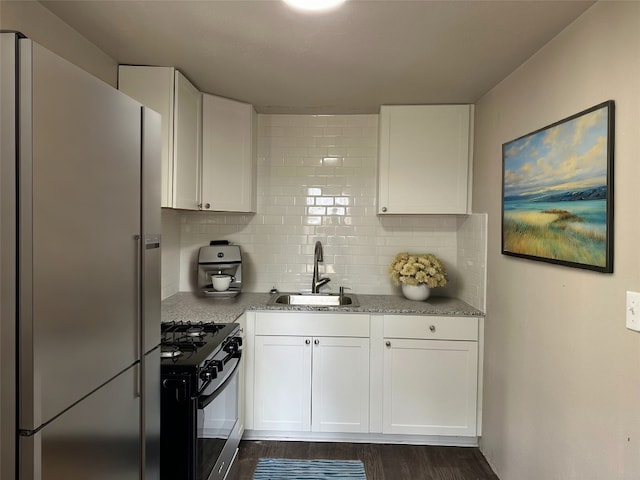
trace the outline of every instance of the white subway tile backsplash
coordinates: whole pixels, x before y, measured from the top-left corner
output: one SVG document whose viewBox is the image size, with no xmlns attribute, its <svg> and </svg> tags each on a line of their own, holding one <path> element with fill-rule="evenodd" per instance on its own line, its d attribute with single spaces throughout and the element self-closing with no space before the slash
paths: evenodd
<svg viewBox="0 0 640 480">
<path fill-rule="evenodd" d="M 195 288 L 195 265 L 198 249 L 213 239 L 226 239 L 241 245 L 245 256 L 244 287 L 246 291 L 264 292 L 275 286 L 282 291 L 310 290 L 314 245 L 318 239 L 323 243 L 325 260 L 320 269 L 333 280 L 327 285 L 335 292 L 340 285 L 351 287 L 355 293 L 398 294 L 399 290 L 389 280 L 387 269 L 393 256 L 401 251 L 434 253 L 444 261 L 450 272 L 450 284 L 440 293 L 457 296 L 480 309 L 484 307 L 484 279 L 486 243 L 486 216 L 479 215 L 457 218 L 453 216 L 395 216 L 377 217 L 376 212 L 378 115 L 258 115 L 258 202 L 256 215 L 189 212 L 163 212 L 163 235 L 165 239 L 163 255 L 163 296 Z M 465 281 L 456 281 L 462 275 Z"/>
<path fill-rule="evenodd" d="M 308 207 L 307 210 L 307 214 L 310 215 L 325 215 L 326 213 L 326 208 L 324 207 Z"/>
<path fill-rule="evenodd" d="M 487 227 L 487 214 L 474 214 L 469 216 L 458 219 L 458 268 L 460 275 L 465 281 L 458 290 L 457 296 L 471 305 L 485 312 L 486 305 L 485 303 L 486 281 Z"/>
<path fill-rule="evenodd" d="M 322 223 L 322 217 L 318 216 L 307 216 L 302 220 L 308 225 L 321 225 Z"/>
<path fill-rule="evenodd" d="M 180 241 L 181 233 L 180 216 L 178 212 L 166 209 L 162 211 L 162 236 L 161 241 L 162 255 L 161 272 L 162 270 L 161 295 L 163 299 L 168 297 L 178 292 L 180 288 Z"/>
</svg>

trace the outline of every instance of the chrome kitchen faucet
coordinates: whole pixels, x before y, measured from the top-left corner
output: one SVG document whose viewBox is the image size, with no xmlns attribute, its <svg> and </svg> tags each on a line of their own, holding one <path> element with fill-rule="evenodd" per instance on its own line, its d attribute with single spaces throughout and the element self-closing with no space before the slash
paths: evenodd
<svg viewBox="0 0 640 480">
<path fill-rule="evenodd" d="M 312 293 L 319 293 L 319 288 L 331 281 L 330 278 L 326 277 L 320 278 L 318 267 L 318 262 L 323 262 L 323 251 L 321 242 L 317 241 L 315 245 L 314 256 L 314 266 L 312 282 Z"/>
</svg>

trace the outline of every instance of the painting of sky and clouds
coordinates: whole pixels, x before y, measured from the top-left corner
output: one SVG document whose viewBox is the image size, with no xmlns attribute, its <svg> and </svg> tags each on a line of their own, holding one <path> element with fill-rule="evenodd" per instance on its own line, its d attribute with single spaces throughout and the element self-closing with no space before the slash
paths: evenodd
<svg viewBox="0 0 640 480">
<path fill-rule="evenodd" d="M 613 102 L 609 101 L 567 119 L 503 145 L 503 253 L 602 271 L 611 271 L 611 203 Z"/>
</svg>

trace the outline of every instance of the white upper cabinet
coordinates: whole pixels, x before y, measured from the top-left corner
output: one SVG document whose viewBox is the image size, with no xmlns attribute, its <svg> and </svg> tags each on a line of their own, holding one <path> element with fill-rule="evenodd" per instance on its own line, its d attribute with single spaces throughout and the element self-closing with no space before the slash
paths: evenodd
<svg viewBox="0 0 640 480">
<path fill-rule="evenodd" d="M 123 66 L 119 66 L 119 89 L 162 115 L 162 207 L 191 210 L 238 212 L 256 212 L 256 114 L 252 105 L 202 93 L 182 74 L 173 67 Z"/>
<path fill-rule="evenodd" d="M 382 106 L 380 112 L 378 191 L 378 214 L 463 214 L 470 213 L 469 197 L 473 130 L 473 105 L 421 105 L 417 106 Z"/>
<path fill-rule="evenodd" d="M 202 135 L 202 194 L 201 201 L 203 210 L 237 212 L 256 212 L 256 114 L 252 105 L 208 94 L 203 94 Z"/>
<path fill-rule="evenodd" d="M 176 71 L 175 76 L 174 138 L 173 151 L 174 164 L 173 169 L 173 208 L 195 210 L 199 209 L 200 162 L 201 158 L 202 104 L 202 95 L 180 72 Z"/>
<path fill-rule="evenodd" d="M 119 70 L 118 88 L 123 92 L 162 115 L 162 188 L 161 207 L 197 210 L 199 203 L 199 181 L 201 145 L 202 94 L 178 71 L 172 67 L 156 67 L 120 65 Z"/>
</svg>

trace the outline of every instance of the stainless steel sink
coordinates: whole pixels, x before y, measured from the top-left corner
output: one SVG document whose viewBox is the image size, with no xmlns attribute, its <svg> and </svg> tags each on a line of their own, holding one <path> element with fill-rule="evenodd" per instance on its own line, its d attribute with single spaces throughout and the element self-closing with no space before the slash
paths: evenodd
<svg viewBox="0 0 640 480">
<path fill-rule="evenodd" d="M 292 305 L 309 306 L 332 307 L 358 307 L 359 303 L 356 296 L 352 294 L 345 294 L 341 295 L 335 293 L 321 294 L 285 293 L 279 293 L 273 295 L 267 305 Z"/>
</svg>

